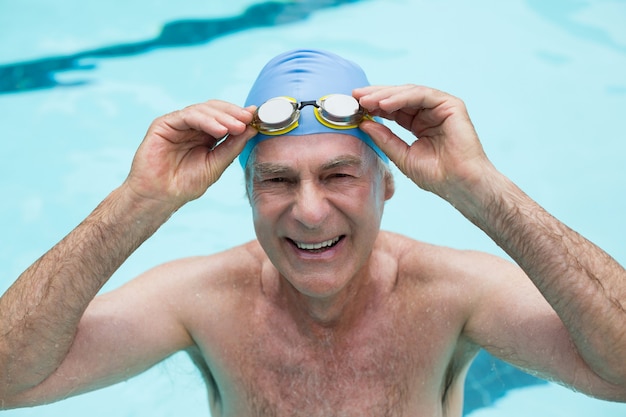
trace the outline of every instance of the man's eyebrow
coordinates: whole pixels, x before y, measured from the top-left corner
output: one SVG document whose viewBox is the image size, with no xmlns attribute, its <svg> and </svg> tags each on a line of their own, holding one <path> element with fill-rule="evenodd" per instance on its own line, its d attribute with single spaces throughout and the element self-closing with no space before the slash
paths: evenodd
<svg viewBox="0 0 626 417">
<path fill-rule="evenodd" d="M 284 165 L 271 162 L 264 162 L 260 163 L 254 163 L 253 170 L 255 177 L 261 176 L 285 174 L 291 172 L 290 168 Z"/>
<path fill-rule="evenodd" d="M 253 170 L 255 177 L 278 175 L 284 175 L 293 172 L 293 169 L 288 166 L 282 164 L 271 162 L 260 162 L 258 163 L 254 163 Z M 361 157 L 349 154 L 344 155 L 340 155 L 322 164 L 320 168 L 324 171 L 345 167 L 355 167 L 359 168 L 363 165 L 363 161 Z"/>
<path fill-rule="evenodd" d="M 321 168 L 324 170 L 330 170 L 338 168 L 347 167 L 355 167 L 360 168 L 363 164 L 363 158 L 354 155 L 348 154 L 338 156 L 330 160 L 323 164 Z"/>
</svg>

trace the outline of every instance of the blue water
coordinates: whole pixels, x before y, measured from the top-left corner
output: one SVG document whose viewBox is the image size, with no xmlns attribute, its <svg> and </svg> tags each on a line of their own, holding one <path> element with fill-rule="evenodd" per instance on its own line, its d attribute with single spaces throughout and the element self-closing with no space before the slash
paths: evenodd
<svg viewBox="0 0 626 417">
<path fill-rule="evenodd" d="M 626 146 L 626 1 L 622 0 L 432 1 L 423 0 L 309 1 L 267 3 L 248 1 L 115 1 L 103 2 L 22 0 L 18 2 L 0 2 L 0 127 L 3 134 L 0 155 L 0 292 L 5 290 L 18 274 L 81 221 L 127 174 L 133 154 L 150 122 L 159 115 L 213 97 L 241 104 L 258 70 L 271 57 L 287 49 L 308 46 L 330 49 L 362 64 L 374 84 L 420 83 L 445 90 L 464 99 L 488 154 L 497 166 L 547 209 L 626 264 L 626 169 L 624 165 Z M 184 207 L 116 273 L 104 290 L 112 289 L 155 264 L 184 256 L 211 253 L 254 238 L 239 166 L 233 166 L 203 198 Z M 208 416 L 205 391 L 199 375 L 182 354 L 125 383 L 48 406 L 5 412 L 5 416 Z M 467 382 L 466 414 L 475 417 L 544 415 L 624 417 L 626 405 L 601 402 L 534 379 L 483 353 L 473 366 Z M 417 189 L 397 174 L 397 193 L 387 206 L 383 227 L 434 243 L 503 254 L 489 239 L 438 198 Z"/>
</svg>

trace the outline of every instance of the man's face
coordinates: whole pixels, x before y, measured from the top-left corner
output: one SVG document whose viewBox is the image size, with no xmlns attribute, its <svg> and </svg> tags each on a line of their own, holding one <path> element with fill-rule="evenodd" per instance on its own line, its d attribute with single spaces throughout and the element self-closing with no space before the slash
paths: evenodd
<svg viewBox="0 0 626 417">
<path fill-rule="evenodd" d="M 367 262 L 379 230 L 385 200 L 391 196 L 392 187 L 387 187 L 378 168 L 375 155 L 359 140 L 349 135 L 324 133 L 304 136 L 286 136 L 270 139 L 258 144 L 253 169 L 251 198 L 255 229 L 260 243 L 279 272 L 301 293 L 315 297 L 331 296 L 341 290 Z"/>
</svg>

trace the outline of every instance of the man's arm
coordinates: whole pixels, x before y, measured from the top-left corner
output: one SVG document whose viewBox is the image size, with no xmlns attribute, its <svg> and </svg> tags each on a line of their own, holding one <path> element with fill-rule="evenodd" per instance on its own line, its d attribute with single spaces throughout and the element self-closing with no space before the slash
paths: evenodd
<svg viewBox="0 0 626 417">
<path fill-rule="evenodd" d="M 70 234 L 24 272 L 14 284 L 0 299 L 0 407 L 16 406 L 25 393 L 45 383 L 59 369 L 73 367 L 69 360 L 83 360 L 91 354 L 94 362 L 99 361 L 97 344 L 106 338 L 111 346 L 122 338 L 115 325 L 99 327 L 99 320 L 81 320 L 86 309 L 99 290 L 125 259 L 182 205 L 202 195 L 218 178 L 240 152 L 248 138 L 256 133 L 247 125 L 253 117 L 250 111 L 224 102 L 210 101 L 155 119 L 135 156 L 130 174 L 124 184 L 114 191 Z M 87 374 L 77 385 L 86 386 L 91 383 Z M 123 308 L 119 313 L 120 324 L 126 319 Z M 107 334 L 93 337 L 93 329 Z M 77 344 L 76 334 L 85 335 Z M 229 135 L 221 144 L 216 145 L 225 135 Z M 29 404 L 36 402 L 36 398 L 29 397 Z M 136 347 L 150 350 L 151 345 Z M 142 329 L 138 326 L 130 325 L 134 329 Z"/>
<path fill-rule="evenodd" d="M 605 252 L 553 217 L 506 178 L 494 172 L 489 185 L 493 191 L 486 203 L 478 203 L 467 196 L 461 210 L 465 215 L 483 230 L 518 263 L 558 315 L 575 347 L 575 352 L 570 367 L 581 360 L 593 372 L 616 389 L 609 388 L 604 395 L 603 388 L 595 394 L 626 401 L 626 271 Z M 571 379 L 564 382 L 592 395 L 597 385 L 595 379 L 580 373 L 569 373 Z M 559 340 L 557 333 L 545 337 Z M 554 362 L 567 367 L 562 359 Z M 562 338 L 562 345 L 569 344 L 569 340 Z"/>
<path fill-rule="evenodd" d="M 355 90 L 355 95 L 364 107 L 374 114 L 393 120 L 413 133 L 419 139 L 410 145 L 404 142 L 383 125 L 365 121 L 361 126 L 400 169 L 419 186 L 444 198 L 486 233 L 516 261 L 557 314 L 567 330 L 566 337 L 554 337 L 547 343 L 539 339 L 547 336 L 545 331 L 532 334 L 532 325 L 525 328 L 497 326 L 489 327 L 472 322 L 468 324 L 482 329 L 481 342 L 486 344 L 496 336 L 506 345 L 517 341 L 518 354 L 530 367 L 534 363 L 549 367 L 539 348 L 531 348 L 532 344 L 522 342 L 522 338 L 537 338 L 537 346 L 550 347 L 552 353 L 558 351 L 566 357 L 583 359 L 570 361 L 555 360 L 552 369 L 538 369 L 545 375 L 551 375 L 576 388 L 603 397 L 626 400 L 626 271 L 606 253 L 550 215 L 493 167 L 484 152 L 462 101 L 439 91 L 419 86 L 408 85 L 393 87 L 371 87 Z M 509 314 L 500 310 L 502 304 L 485 302 L 477 316 L 487 320 L 488 315 Z M 538 307 L 542 311 L 537 317 L 551 322 L 537 327 L 559 332 L 559 321 L 551 318 L 548 309 Z M 532 306 L 518 311 L 530 313 L 537 302 L 529 295 Z M 502 331 L 505 336 L 489 333 Z"/>
<path fill-rule="evenodd" d="M 130 200 L 122 187 L 114 192 L 83 222 L 63 240 L 25 271 L 0 300 L 1 333 L 0 350 L 1 381 L 0 400 L 6 403 L 14 394 L 30 389 L 45 380 L 60 365 L 72 344 L 80 318 L 89 303 L 104 283 L 139 244 L 152 233 L 169 214 L 164 213 L 160 216 L 146 216 L 141 205 Z"/>
</svg>

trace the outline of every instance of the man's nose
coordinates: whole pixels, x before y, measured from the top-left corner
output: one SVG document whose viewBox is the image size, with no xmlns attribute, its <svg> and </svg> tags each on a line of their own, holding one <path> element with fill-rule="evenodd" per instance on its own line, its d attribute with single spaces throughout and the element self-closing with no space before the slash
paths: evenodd
<svg viewBox="0 0 626 417">
<path fill-rule="evenodd" d="M 312 181 L 301 182 L 292 211 L 294 218 L 308 229 L 314 229 L 320 227 L 327 219 L 330 207 L 327 197 L 322 187 Z"/>
</svg>

